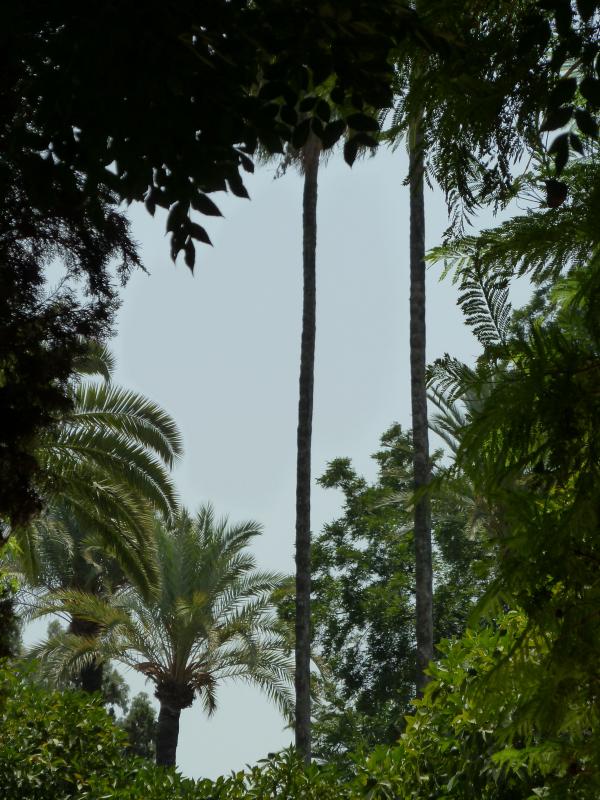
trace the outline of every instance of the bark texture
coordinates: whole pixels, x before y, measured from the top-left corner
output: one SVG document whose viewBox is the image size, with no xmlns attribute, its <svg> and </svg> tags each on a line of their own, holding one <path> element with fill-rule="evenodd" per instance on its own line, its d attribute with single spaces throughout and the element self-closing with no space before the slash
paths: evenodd
<svg viewBox="0 0 600 800">
<path fill-rule="evenodd" d="M 297 445 L 296 532 L 296 555 L 295 682 L 296 701 L 295 712 L 295 745 L 305 762 L 309 762 L 311 758 L 310 644 L 311 543 L 311 454 L 316 326 L 316 291 L 317 187 L 320 147 L 315 137 L 311 136 L 304 149 L 303 232 L 303 304 Z"/>
<path fill-rule="evenodd" d="M 156 750 L 156 764 L 159 766 L 170 767 L 176 765 L 176 756 L 179 732 L 179 722 L 181 711 L 178 709 L 174 709 L 166 704 L 161 702 L 157 725 Z"/>
<path fill-rule="evenodd" d="M 424 167 L 422 131 L 420 118 L 416 118 L 411 125 L 409 158 L 410 166 L 410 352 L 413 447 L 414 488 L 418 492 L 429 484 L 430 478 L 426 376 L 426 315 L 424 175 Z M 430 502 L 428 496 L 422 496 L 415 505 L 414 527 L 416 581 L 416 628 L 417 650 L 416 679 L 417 693 L 421 694 L 428 680 L 424 670 L 433 656 L 432 548 L 431 540 Z"/>
<path fill-rule="evenodd" d="M 77 676 L 77 682 L 82 690 L 89 693 L 100 692 L 102 688 L 103 672 L 103 664 L 94 660 L 92 663 L 82 669 Z M 75 635 L 85 637 L 93 637 L 97 636 L 100 630 L 99 626 L 95 623 L 76 617 L 72 617 L 69 627 L 69 631 Z"/>
</svg>

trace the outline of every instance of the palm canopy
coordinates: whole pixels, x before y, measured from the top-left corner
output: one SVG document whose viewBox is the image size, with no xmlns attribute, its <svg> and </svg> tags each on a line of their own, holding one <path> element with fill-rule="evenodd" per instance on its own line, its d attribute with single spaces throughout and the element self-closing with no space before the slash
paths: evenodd
<svg viewBox="0 0 600 800">
<path fill-rule="evenodd" d="M 47 476 L 44 487 L 47 504 L 45 512 L 30 524 L 14 531 L 21 550 L 21 563 L 30 581 L 44 585 L 49 581 L 40 574 L 49 564 L 62 570 L 83 541 L 87 548 L 101 546 L 121 564 L 139 583 L 150 582 L 155 569 L 152 544 L 153 516 L 156 511 L 171 516 L 176 513 L 178 499 L 168 471 L 182 452 L 181 436 L 174 421 L 159 406 L 140 394 L 114 385 L 110 381 L 113 368 L 112 357 L 105 347 L 93 343 L 78 365 L 78 375 L 70 390 L 72 405 L 38 441 L 37 454 L 42 473 Z M 84 380 L 84 376 L 94 376 L 103 380 Z"/>
<path fill-rule="evenodd" d="M 292 669 L 271 601 L 272 592 L 283 582 L 283 576 L 272 572 L 256 570 L 254 556 L 245 548 L 262 530 L 254 521 L 230 526 L 226 518 L 216 519 L 212 506 L 206 505 L 193 517 L 182 511 L 170 526 L 157 519 L 155 525 L 161 588 L 148 600 L 136 585 L 124 586 L 111 597 L 101 598 L 78 591 L 63 591 L 50 596 L 43 613 L 63 613 L 90 621 L 99 627 L 99 636 L 87 638 L 64 632 L 38 646 L 34 652 L 55 676 L 73 673 L 95 659 L 110 659 L 134 668 L 152 680 L 160 703 L 177 711 L 190 706 L 197 694 L 209 715 L 216 709 L 216 686 L 224 680 L 237 678 L 256 684 L 289 716 L 291 709 Z"/>
</svg>

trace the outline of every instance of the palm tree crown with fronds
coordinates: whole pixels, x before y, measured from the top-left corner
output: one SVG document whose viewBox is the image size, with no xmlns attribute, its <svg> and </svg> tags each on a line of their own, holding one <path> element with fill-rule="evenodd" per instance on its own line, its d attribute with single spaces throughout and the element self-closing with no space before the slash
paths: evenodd
<svg viewBox="0 0 600 800">
<path fill-rule="evenodd" d="M 181 436 L 173 419 L 156 404 L 142 395 L 110 383 L 114 363 L 109 352 L 101 345 L 91 344 L 87 354 L 78 366 L 78 375 L 71 388 L 72 406 L 40 440 L 36 452 L 44 474 L 49 476 L 43 489 L 48 507 L 38 519 L 14 532 L 21 550 L 21 561 L 28 578 L 39 585 L 67 586 L 62 574 L 74 547 L 73 531 L 77 530 L 76 538 L 86 541 L 86 546 L 100 546 L 116 558 L 126 573 L 133 575 L 138 583 L 152 584 L 156 570 L 152 541 L 153 515 L 157 511 L 171 517 L 176 512 L 178 499 L 168 471 L 182 452 Z M 58 568 L 59 577 L 41 576 L 44 569 Z M 101 377 L 102 381 L 83 381 L 84 376 Z"/>
<path fill-rule="evenodd" d="M 37 648 L 36 652 L 55 676 L 79 669 L 92 659 L 112 659 L 137 670 L 152 680 L 160 705 L 157 761 L 163 764 L 174 764 L 180 711 L 192 705 L 196 694 L 209 715 L 216 709 L 216 687 L 225 679 L 240 679 L 257 685 L 290 716 L 292 703 L 291 687 L 293 671 L 271 602 L 272 593 L 282 582 L 283 576 L 272 572 L 256 570 L 254 557 L 247 549 L 250 540 L 262 531 L 255 521 L 230 526 L 226 519 L 216 520 L 212 506 L 203 506 L 193 518 L 183 511 L 170 527 L 157 520 L 156 535 L 161 586 L 149 601 L 136 586 L 125 586 L 111 597 L 101 598 L 77 591 L 60 592 L 50 598 L 45 611 L 75 615 L 100 627 L 98 637 L 77 637 L 65 632 Z"/>
</svg>

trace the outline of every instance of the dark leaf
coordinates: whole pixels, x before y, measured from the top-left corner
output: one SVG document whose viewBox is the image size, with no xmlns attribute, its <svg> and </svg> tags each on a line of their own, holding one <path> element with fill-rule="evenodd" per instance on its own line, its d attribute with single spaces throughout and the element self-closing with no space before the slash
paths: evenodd
<svg viewBox="0 0 600 800">
<path fill-rule="evenodd" d="M 316 136 L 321 140 L 323 135 L 324 130 L 323 123 L 316 117 L 311 118 L 311 129 Z"/>
<path fill-rule="evenodd" d="M 195 262 L 196 253 L 195 248 L 192 239 L 188 239 L 184 247 L 185 261 L 186 264 L 190 269 L 193 273 Z"/>
<path fill-rule="evenodd" d="M 275 153 L 283 153 L 283 148 L 280 136 L 269 128 L 263 128 L 260 132 L 259 137 L 261 142 L 267 151 L 272 154 Z"/>
<path fill-rule="evenodd" d="M 201 213 L 208 216 L 222 216 L 222 214 L 214 202 L 206 195 L 202 193 L 196 193 L 192 200 L 192 207 Z"/>
<path fill-rule="evenodd" d="M 337 105 L 343 104 L 345 99 L 345 92 L 343 88 L 339 86 L 337 86 L 332 89 L 330 93 L 330 97 L 333 103 Z"/>
<path fill-rule="evenodd" d="M 156 208 L 156 203 L 154 197 L 154 192 L 152 187 L 148 191 L 144 200 L 144 204 L 148 212 L 153 216 L 154 216 Z"/>
<path fill-rule="evenodd" d="M 356 141 L 356 137 L 352 137 L 354 138 L 347 140 L 344 146 L 344 158 L 347 163 L 352 166 L 356 158 L 359 149 L 359 145 Z"/>
<path fill-rule="evenodd" d="M 595 78 L 588 76 L 582 80 L 579 86 L 581 93 L 593 108 L 600 108 L 600 79 Z"/>
<path fill-rule="evenodd" d="M 325 123 L 329 122 L 331 114 L 331 110 L 329 104 L 324 100 L 319 100 L 316 105 L 315 112 L 320 119 Z"/>
<path fill-rule="evenodd" d="M 306 119 L 294 130 L 292 137 L 292 144 L 295 149 L 299 150 L 303 147 L 307 140 L 310 132 L 310 120 Z"/>
<path fill-rule="evenodd" d="M 297 124 L 298 118 L 298 114 L 293 106 L 287 105 L 283 105 L 280 110 L 280 117 L 283 122 L 293 127 Z"/>
<path fill-rule="evenodd" d="M 564 78 L 558 81 L 558 82 L 551 92 L 549 98 L 548 103 L 551 108 L 562 105 L 571 101 L 575 93 L 577 86 L 577 79 L 572 77 L 570 78 Z"/>
<path fill-rule="evenodd" d="M 570 135 L 570 145 L 574 150 L 582 155 L 584 154 L 584 150 L 583 145 L 580 138 L 576 134 L 571 132 Z"/>
<path fill-rule="evenodd" d="M 227 178 L 228 185 L 231 192 L 238 197 L 249 199 L 249 196 L 240 176 L 236 173 L 231 173 Z"/>
<path fill-rule="evenodd" d="M 335 120 L 326 126 L 321 137 L 323 149 L 327 149 L 333 146 L 337 142 L 344 132 L 346 128 L 346 124 L 344 120 Z"/>
<path fill-rule="evenodd" d="M 171 241 L 171 257 L 173 261 L 176 261 L 177 256 L 180 250 L 184 249 L 184 238 L 180 232 L 172 234 Z"/>
<path fill-rule="evenodd" d="M 555 138 L 548 152 L 555 156 L 555 166 L 557 175 L 561 174 L 569 158 L 569 133 L 564 133 Z"/>
<path fill-rule="evenodd" d="M 372 131 L 374 132 L 379 131 L 379 125 L 375 119 L 367 114 L 359 113 L 353 113 L 346 118 L 346 121 L 349 127 L 358 131 Z"/>
<path fill-rule="evenodd" d="M 599 126 L 597 121 L 589 111 L 585 109 L 576 109 L 575 114 L 575 119 L 579 129 L 583 134 L 592 138 L 597 139 L 599 135 Z"/>
<path fill-rule="evenodd" d="M 549 110 L 546 117 L 543 122 L 541 129 L 543 131 L 551 131 L 565 126 L 569 122 L 573 115 L 574 110 L 573 106 L 565 106 Z"/>
<path fill-rule="evenodd" d="M 547 204 L 550 208 L 555 208 L 561 205 L 565 200 L 568 194 L 568 186 L 564 182 L 553 179 L 549 179 L 545 181 L 546 186 Z"/>
<path fill-rule="evenodd" d="M 299 105 L 299 111 L 303 113 L 311 111 L 315 106 L 317 102 L 317 98 L 313 96 L 308 96 L 301 101 Z"/>
<path fill-rule="evenodd" d="M 189 226 L 189 232 L 192 238 L 197 240 L 208 245 L 213 245 L 206 231 L 203 227 L 196 223 L 191 222 Z"/>
<path fill-rule="evenodd" d="M 254 173 L 254 164 L 251 158 L 249 158 L 246 154 L 239 152 L 240 161 L 244 170 L 249 173 Z"/>
<path fill-rule="evenodd" d="M 166 230 L 169 232 L 174 232 L 181 227 L 187 216 L 187 210 L 185 206 L 182 202 L 178 201 L 173 204 L 169 212 L 167 219 Z"/>
</svg>

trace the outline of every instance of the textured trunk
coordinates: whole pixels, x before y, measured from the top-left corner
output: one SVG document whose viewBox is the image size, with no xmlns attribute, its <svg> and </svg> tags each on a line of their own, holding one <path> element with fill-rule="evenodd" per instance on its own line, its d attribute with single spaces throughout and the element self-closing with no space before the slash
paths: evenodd
<svg viewBox="0 0 600 800">
<path fill-rule="evenodd" d="M 94 661 L 82 669 L 77 678 L 80 688 L 84 691 L 89 693 L 100 692 L 102 688 L 103 670 L 103 664 L 96 661 Z M 70 632 L 78 636 L 87 637 L 93 637 L 97 635 L 100 629 L 97 624 L 77 617 L 72 617 L 69 628 Z"/>
<path fill-rule="evenodd" d="M 424 171 L 421 123 L 419 117 L 412 122 L 409 135 L 410 189 L 410 352 L 413 443 L 414 488 L 418 492 L 428 485 L 430 478 L 426 378 L 426 341 L 425 246 Z M 416 502 L 414 514 L 415 565 L 416 569 L 416 628 L 417 650 L 416 679 L 417 692 L 421 694 L 428 680 L 424 670 L 433 656 L 432 563 L 431 529 L 429 497 L 423 496 Z"/>
<path fill-rule="evenodd" d="M 169 767 L 176 765 L 176 754 L 178 742 L 179 728 L 180 710 L 176 710 L 161 702 L 157 726 L 156 749 L 156 764 L 160 766 Z"/>
<path fill-rule="evenodd" d="M 320 150 L 320 144 L 311 136 L 304 150 L 303 237 L 303 304 L 297 445 L 296 532 L 296 571 L 295 678 L 296 703 L 295 712 L 295 744 L 303 760 L 309 763 L 311 756 L 310 649 L 311 540 L 310 521 L 311 473 L 311 451 L 316 323 L 316 292 L 317 184 Z"/>
</svg>

